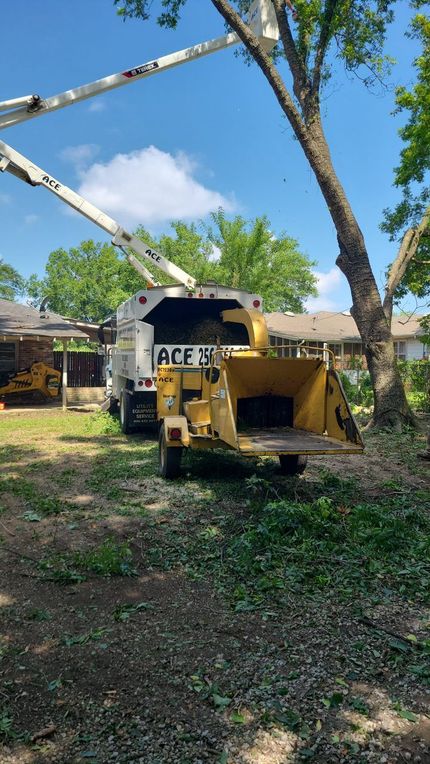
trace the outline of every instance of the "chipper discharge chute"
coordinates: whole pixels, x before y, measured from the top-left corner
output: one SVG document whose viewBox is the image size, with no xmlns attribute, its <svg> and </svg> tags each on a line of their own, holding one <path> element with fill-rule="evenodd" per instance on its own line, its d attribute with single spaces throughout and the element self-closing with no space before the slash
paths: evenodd
<svg viewBox="0 0 430 764">
<path fill-rule="evenodd" d="M 208 367 L 160 366 L 158 370 L 157 393 L 157 406 L 160 423 L 160 474 L 167 478 L 178 477 L 183 448 L 225 448 L 235 450 L 243 456 L 278 456 L 283 474 L 298 474 L 305 468 L 308 455 L 358 453 L 363 450 L 363 443 L 337 373 L 324 358 L 310 355 L 318 348 L 307 348 L 308 357 L 272 357 L 273 351 L 268 345 L 267 331 L 262 314 L 252 310 L 238 309 L 223 312 L 223 321 L 243 323 L 248 330 L 249 347 L 239 351 L 216 350 Z M 325 358 L 331 354 L 324 351 Z"/>
</svg>

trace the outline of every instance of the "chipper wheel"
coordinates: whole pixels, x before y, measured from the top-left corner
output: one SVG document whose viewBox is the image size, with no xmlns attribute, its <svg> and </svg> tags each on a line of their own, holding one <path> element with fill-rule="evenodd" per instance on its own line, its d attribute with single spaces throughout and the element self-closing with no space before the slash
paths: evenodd
<svg viewBox="0 0 430 764">
<path fill-rule="evenodd" d="M 165 435 L 164 427 L 162 426 L 160 430 L 159 439 L 159 473 L 163 478 L 170 479 L 176 479 L 180 474 L 180 467 L 183 448 L 178 446 L 172 447 L 167 445 Z"/>
<path fill-rule="evenodd" d="M 281 473 L 285 475 L 290 475 L 290 476 L 302 474 L 306 468 L 307 462 L 307 456 L 302 454 L 298 455 L 279 455 Z"/>
</svg>

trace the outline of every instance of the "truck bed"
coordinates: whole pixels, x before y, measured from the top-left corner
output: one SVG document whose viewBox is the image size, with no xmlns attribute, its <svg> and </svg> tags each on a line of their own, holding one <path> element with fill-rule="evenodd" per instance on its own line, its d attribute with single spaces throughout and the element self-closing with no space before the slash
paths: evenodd
<svg viewBox="0 0 430 764">
<path fill-rule="evenodd" d="M 339 441 L 334 438 L 288 427 L 279 427 L 267 429 L 250 429 L 238 434 L 239 452 L 244 455 L 249 455 L 299 454 L 352 453 L 361 453 L 364 449 L 359 445 L 348 442 Z"/>
</svg>

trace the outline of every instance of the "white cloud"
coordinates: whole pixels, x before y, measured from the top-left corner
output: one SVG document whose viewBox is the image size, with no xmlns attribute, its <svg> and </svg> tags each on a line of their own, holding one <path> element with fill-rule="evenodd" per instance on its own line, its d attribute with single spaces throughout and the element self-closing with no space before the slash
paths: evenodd
<svg viewBox="0 0 430 764">
<path fill-rule="evenodd" d="M 204 216 L 221 206 L 227 211 L 232 211 L 235 207 L 234 201 L 213 190 L 206 188 L 193 177 L 195 166 L 188 156 L 183 152 L 173 155 L 151 146 L 128 154 L 118 154 L 105 164 L 99 163 L 94 164 L 81 173 L 82 182 L 78 192 L 102 209 L 119 218 L 121 223 L 132 225 L 140 223 L 148 225 L 160 224 L 175 219 L 190 219 Z"/>
<path fill-rule="evenodd" d="M 95 100 L 90 102 L 88 109 L 89 113 L 98 113 L 103 112 L 106 108 L 106 104 L 103 100 L 99 100 L 97 99 Z"/>
<path fill-rule="evenodd" d="M 344 309 L 350 298 L 349 292 L 345 289 L 345 282 L 339 269 L 334 267 L 327 272 L 314 271 L 317 281 L 318 296 L 309 298 L 306 302 L 306 308 L 309 312 L 328 311 L 338 311 Z"/>
<path fill-rule="evenodd" d="M 33 213 L 29 214 L 24 217 L 24 221 L 26 225 L 31 225 L 35 223 L 39 220 L 39 216 L 36 214 L 31 214 Z"/>
<path fill-rule="evenodd" d="M 92 161 L 99 152 L 100 148 L 97 144 L 82 144 L 81 145 L 69 146 L 63 149 L 60 153 L 60 157 L 61 159 L 74 165 L 79 172 L 91 161 Z"/>
</svg>

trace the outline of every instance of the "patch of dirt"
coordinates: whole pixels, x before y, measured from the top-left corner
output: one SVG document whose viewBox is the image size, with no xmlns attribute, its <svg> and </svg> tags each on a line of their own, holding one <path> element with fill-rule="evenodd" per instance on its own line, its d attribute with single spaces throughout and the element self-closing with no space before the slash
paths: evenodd
<svg viewBox="0 0 430 764">
<path fill-rule="evenodd" d="M 25 426 L 3 433 L 3 474 L 10 480 L 31 482 L 38 496 L 58 498 L 64 506 L 59 514 L 42 514 L 35 523 L 22 519 L 32 499 L 9 491 L 1 493 L 0 612 L 2 616 L 0 734 L 10 718 L 10 731 L 4 733 L 0 761 L 5 764 L 126 764 L 287 764 L 309 760 L 322 764 L 370 762 L 381 764 L 430 763 L 429 685 L 417 683 L 416 674 L 404 670 L 405 653 L 414 666 L 422 659 L 413 644 L 393 652 L 389 641 L 413 634 L 419 642 L 429 638 L 430 611 L 421 604 L 391 595 L 390 601 L 366 603 L 365 613 L 352 596 L 291 596 L 288 609 L 270 612 L 234 612 L 208 578 L 191 578 L 181 566 L 164 570 L 148 567 L 143 524 L 169 524 L 179 539 L 186 532 L 189 518 L 197 519 L 202 506 L 218 511 L 239 506 L 247 511 L 243 475 L 252 474 L 252 466 L 237 466 L 237 474 L 212 475 L 211 485 L 200 479 L 198 463 L 190 465 L 190 476 L 175 485 L 155 477 L 155 443 L 109 435 L 110 453 L 105 436 L 85 434 L 83 414 L 68 414 L 66 420 L 50 416 L 26 415 Z M 372 440 L 364 456 L 313 458 L 301 481 L 315 482 L 323 467 L 344 478 L 356 477 L 367 496 L 396 490 L 401 481 L 413 491 L 430 488 L 425 468 L 393 456 L 391 445 Z M 108 538 L 130 545 L 138 576 L 104 577 L 89 571 L 84 582 L 65 587 L 45 578 L 37 563 L 42 557 L 95 547 Z M 286 479 L 272 472 L 273 481 L 283 488 Z M 236 495 L 226 489 L 234 478 Z"/>
</svg>

